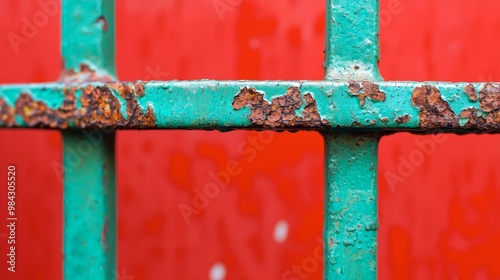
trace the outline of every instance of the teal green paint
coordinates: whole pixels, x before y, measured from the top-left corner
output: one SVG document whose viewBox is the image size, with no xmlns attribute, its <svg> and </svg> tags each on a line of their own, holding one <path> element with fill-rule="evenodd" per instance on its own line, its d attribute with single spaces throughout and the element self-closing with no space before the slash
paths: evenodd
<svg viewBox="0 0 500 280">
<path fill-rule="evenodd" d="M 4 99 L 10 106 L 14 106 L 17 99 L 21 93 L 27 93 L 31 95 L 34 99 L 38 100 L 42 100 L 46 103 L 49 108 L 55 108 L 61 106 L 64 99 L 63 89 L 60 84 L 52 83 L 46 84 L 40 84 L 18 85 L 10 85 L 0 86 L 0 98 Z"/>
<path fill-rule="evenodd" d="M 94 131 L 63 131 L 63 139 L 64 151 L 63 155 L 64 185 L 63 195 L 64 199 L 64 243 L 63 247 L 64 253 L 64 279 L 79 280 L 96 279 L 114 279 L 116 262 L 116 201 L 114 151 L 114 132 Z"/>
<path fill-rule="evenodd" d="M 101 75 L 108 75 L 115 76 L 115 66 L 114 51 L 115 47 L 114 38 L 114 20 L 114 1 L 109 0 L 64 0 L 62 4 L 62 53 L 65 69 L 71 69 L 78 72 L 80 65 L 84 64 L 89 66 Z M 99 20 L 102 16 L 105 20 Z"/>
<path fill-rule="evenodd" d="M 379 136 L 372 134 L 331 133 L 325 135 L 325 210 L 324 215 L 325 269 L 324 273 L 325 279 L 376 279 L 377 231 L 378 226 L 377 211 L 377 152 Z"/>
<path fill-rule="evenodd" d="M 382 80 L 378 69 L 379 51 L 378 37 L 379 23 L 378 0 L 366 0 L 362 1 L 344 0 L 327 0 L 326 14 L 325 61 L 324 65 L 326 72 L 325 76 L 327 80 L 338 79 L 356 79 Z"/>
<path fill-rule="evenodd" d="M 248 115 L 251 109 L 245 108 L 235 111 L 231 105 L 234 97 L 243 87 L 255 87 L 268 100 L 285 94 L 287 88 L 291 86 L 298 86 L 302 94 L 311 93 L 317 101 L 318 110 L 321 116 L 329 121 L 333 129 L 384 130 L 382 129 L 419 130 L 418 109 L 412 105 L 411 99 L 412 91 L 417 87 L 424 85 L 436 86 L 440 91 L 443 99 L 447 100 L 456 115 L 460 114 L 461 110 L 472 107 L 479 110 L 479 102 L 471 102 L 465 93 L 464 88 L 467 83 L 419 82 L 376 82 L 386 94 L 386 102 L 375 102 L 370 99 L 366 99 L 366 104 L 362 107 L 357 97 L 350 95 L 347 82 L 330 81 L 223 81 L 203 80 L 204 81 L 145 82 L 145 94 L 137 100 L 143 113 L 150 106 L 152 106 L 156 119 L 157 128 L 194 129 L 217 129 L 222 130 L 242 128 L 256 128 L 249 123 Z M 31 93 L 36 100 L 48 103 L 49 107 L 55 109 L 61 105 L 64 97 L 64 84 L 32 84 L 30 85 L 9 85 L 0 87 L 0 98 L 6 99 L 11 107 L 22 92 Z M 398 117 L 405 114 L 411 115 L 410 121 L 399 125 L 393 121 Z M 116 91 L 114 94 L 122 105 L 121 112 L 127 118 L 124 101 Z M 485 84 L 477 83 L 475 85 L 477 92 Z M 81 91 L 77 89 L 76 94 L 78 101 Z M 101 83 L 91 83 L 95 85 L 106 86 Z M 382 122 L 382 118 L 388 118 L 388 122 Z M 24 122 L 17 125 L 24 128 Z M 319 130 L 325 128 L 312 128 Z M 360 126 L 354 126 L 358 122 Z"/>
</svg>

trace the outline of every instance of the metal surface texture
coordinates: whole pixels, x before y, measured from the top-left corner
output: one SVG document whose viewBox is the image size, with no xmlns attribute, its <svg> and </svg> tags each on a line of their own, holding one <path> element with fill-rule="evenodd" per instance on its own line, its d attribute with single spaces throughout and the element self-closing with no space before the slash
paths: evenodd
<svg viewBox="0 0 500 280">
<path fill-rule="evenodd" d="M 363 134 L 331 133 L 325 136 L 325 222 L 324 234 L 325 250 L 325 270 L 324 275 L 326 279 L 376 279 L 377 233 L 378 224 L 377 213 L 377 155 L 379 136 L 372 134 Z"/>
<path fill-rule="evenodd" d="M 110 130 L 92 131 L 63 131 L 63 205 L 64 209 L 63 250 L 63 279 L 114 279 L 116 275 L 117 213 L 115 171 L 115 133 Z M 64 61 L 64 69 L 57 84 L 77 84 L 94 81 L 109 82 L 115 80 L 114 15 L 114 1 L 98 0 L 85 1 L 65 0 L 62 4 L 62 54 Z M 43 126 L 63 129 L 73 123 L 81 128 L 92 127 L 108 128 L 111 121 L 114 126 L 133 120 L 124 120 L 124 116 L 116 111 L 119 107 L 117 100 L 102 90 L 86 87 L 76 99 L 75 88 L 70 88 L 57 95 L 53 88 L 40 94 L 48 94 L 46 104 L 30 94 L 22 93 L 17 97 L 16 110 L 20 113 L 24 123 L 34 126 Z M 131 95 L 139 90 L 117 87 L 124 101 L 123 108 L 132 116 L 136 107 Z M 46 106 L 62 101 L 57 109 Z"/>
<path fill-rule="evenodd" d="M 304 129 L 323 131 L 342 129 L 365 130 L 409 130 L 419 132 L 445 131 L 456 132 L 494 132 L 500 130 L 500 84 L 492 83 L 390 82 L 380 81 L 219 81 L 204 80 L 200 81 L 86 83 L 73 85 L 53 84 L 10 85 L 0 87 L 0 127 L 40 127 L 64 129 L 69 128 L 112 128 L 145 129 L 156 128 L 209 129 L 226 130 L 243 128 L 248 129 L 263 129 L 290 130 Z"/>
<path fill-rule="evenodd" d="M 63 194 L 64 214 L 64 242 L 63 246 L 64 258 L 63 274 L 65 279 L 113 279 L 116 269 L 116 245 L 117 241 L 116 230 L 117 214 L 115 180 L 114 133 L 105 135 L 99 134 L 93 134 L 92 139 L 99 142 L 99 144 L 89 142 L 85 135 L 77 131 L 64 131 L 63 136 L 63 146 L 64 190 Z"/>
<path fill-rule="evenodd" d="M 324 276 L 328 279 L 376 279 L 377 215 L 377 146 L 380 135 L 397 131 L 431 133 L 437 131 L 462 132 L 497 132 L 500 128 L 500 83 L 383 82 L 378 70 L 379 51 L 378 40 L 378 1 L 327 0 L 325 81 L 220 81 L 206 80 L 194 81 L 116 82 L 114 60 L 114 1 L 97 0 L 87 1 L 64 0 L 62 12 L 62 51 L 65 69 L 57 83 L 0 86 L 0 127 L 54 128 L 63 130 L 64 144 L 64 241 L 64 275 L 66 279 L 111 279 L 116 265 L 116 202 L 114 160 L 114 129 L 202 129 L 226 131 L 236 129 L 277 130 L 314 130 L 322 132 L 325 137 L 325 257 Z M 98 145 L 88 142 L 88 133 L 97 136 Z M 83 159 L 76 155 L 87 154 Z"/>
</svg>

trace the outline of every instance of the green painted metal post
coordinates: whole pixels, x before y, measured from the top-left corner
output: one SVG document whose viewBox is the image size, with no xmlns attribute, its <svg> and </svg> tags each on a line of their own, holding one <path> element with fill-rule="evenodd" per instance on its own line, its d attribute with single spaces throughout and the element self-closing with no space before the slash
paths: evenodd
<svg viewBox="0 0 500 280">
<path fill-rule="evenodd" d="M 116 231 L 117 215 L 115 180 L 115 133 L 113 128 L 108 130 L 63 131 L 64 151 L 63 155 L 64 183 L 64 223 L 63 246 L 64 254 L 63 271 L 64 279 L 107 279 L 114 279 L 116 275 L 116 249 L 117 235 Z M 108 81 L 115 78 L 114 50 L 114 0 L 91 0 L 87 1 L 71 0 L 64 0 L 62 7 L 62 51 L 65 67 L 62 78 L 62 82 L 82 82 L 96 80 Z"/>
<path fill-rule="evenodd" d="M 113 133 L 106 135 L 100 131 L 63 131 L 64 145 L 63 161 L 64 175 L 64 232 L 63 236 L 64 242 L 64 279 L 80 279 L 84 280 L 91 279 L 113 279 L 116 272 L 116 226 L 117 218 L 115 182 L 115 171 L 114 140 Z"/>
<path fill-rule="evenodd" d="M 332 133 L 325 136 L 325 220 L 324 230 L 325 250 L 325 279 L 376 279 L 377 229 L 378 225 L 377 214 L 377 149 L 379 136 L 371 134 Z"/>
<path fill-rule="evenodd" d="M 326 70 L 325 76 L 327 80 L 340 79 L 344 79 L 363 80 L 361 79 L 377 80 L 381 79 L 378 68 L 379 52 L 379 44 L 378 40 L 379 30 L 379 7 L 378 0 L 365 0 L 361 1 L 343 0 L 328 0 L 326 8 L 325 61 L 324 65 Z"/>
<path fill-rule="evenodd" d="M 325 244 L 324 279 L 377 279 L 377 230 L 378 226 L 377 203 L 377 154 L 379 135 L 372 133 L 355 133 L 345 131 L 324 134 L 325 148 L 325 186 L 324 239 Z M 325 80 L 382 80 L 378 68 L 379 53 L 378 34 L 378 0 L 353 1 L 349 0 L 327 0 L 326 24 Z"/>
<path fill-rule="evenodd" d="M 114 0 L 87 0 L 83 1 L 73 0 L 62 0 L 62 53 L 64 60 L 65 69 L 76 72 L 80 71 L 82 65 L 88 66 L 92 70 L 96 71 L 99 76 L 115 76 L 115 31 Z"/>
</svg>

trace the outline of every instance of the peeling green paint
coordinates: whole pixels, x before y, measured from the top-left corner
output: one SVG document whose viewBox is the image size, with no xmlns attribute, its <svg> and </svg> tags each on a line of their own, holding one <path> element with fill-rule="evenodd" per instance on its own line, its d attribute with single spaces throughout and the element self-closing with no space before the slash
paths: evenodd
<svg viewBox="0 0 500 280">
<path fill-rule="evenodd" d="M 288 87 L 297 86 L 303 96 L 309 92 L 316 102 L 319 115 L 328 121 L 331 127 L 308 127 L 307 129 L 320 131 L 344 129 L 361 130 L 406 130 L 428 132 L 433 131 L 420 127 L 419 110 L 412 102 L 412 94 L 415 88 L 427 85 L 437 88 L 440 92 L 442 99 L 448 103 L 455 115 L 459 116 L 462 111 L 469 108 L 474 108 L 481 112 L 480 101 L 470 101 L 463 88 L 469 83 L 419 82 L 375 82 L 386 95 L 385 101 L 374 101 L 367 97 L 364 105 L 360 105 L 358 98 L 350 93 L 347 82 L 329 81 L 305 81 L 301 82 L 291 81 L 220 81 L 205 80 L 201 81 L 144 82 L 144 95 L 136 97 L 140 112 L 144 113 L 148 107 L 152 108 L 156 121 L 156 128 L 197 129 L 260 129 L 249 121 L 250 108 L 235 110 L 231 105 L 236 95 L 245 87 L 253 88 L 264 94 L 264 99 L 269 100 L 284 95 Z M 13 85 L 0 86 L 0 98 L 12 107 L 22 93 L 29 93 L 35 100 L 45 102 L 49 108 L 58 109 L 63 103 L 65 90 L 72 88 L 61 84 L 47 84 Z M 88 85 L 108 87 L 120 103 L 120 113 L 127 119 L 125 101 L 116 90 L 112 88 L 113 83 L 94 83 L 75 85 L 76 107 L 81 108 L 80 98 L 82 89 Z M 409 121 L 400 123 L 394 121 L 398 116 L 410 115 Z M 442 127 L 438 129 L 453 131 L 462 131 L 466 128 L 452 128 Z M 481 89 L 490 84 L 474 83 L 476 89 Z M 131 125 L 115 127 L 132 129 L 143 128 Z M 26 123 L 18 122 L 15 127 L 26 127 Z M 305 104 L 297 111 L 299 115 L 303 111 Z M 467 127 L 467 130 L 476 131 L 476 127 Z M 6 125 L 0 119 L 0 126 Z M 290 126 L 284 129 L 298 129 Z M 122 83 L 129 86 L 134 83 Z"/>
</svg>

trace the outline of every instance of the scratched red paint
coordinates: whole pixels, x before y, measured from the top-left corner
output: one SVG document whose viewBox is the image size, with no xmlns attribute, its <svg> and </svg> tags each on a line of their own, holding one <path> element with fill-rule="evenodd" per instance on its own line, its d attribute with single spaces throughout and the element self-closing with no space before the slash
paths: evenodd
<svg viewBox="0 0 500 280">
<path fill-rule="evenodd" d="M 280 279 L 283 274 L 314 255 L 322 223 L 322 139 L 315 133 L 276 134 L 268 144 L 249 144 L 256 132 L 235 132 L 229 133 L 186 131 L 142 132 L 120 132 L 118 136 L 119 259 L 118 272 L 140 279 L 207 279 L 211 268 L 225 267 L 226 279 Z M 380 228 L 379 279 L 499 279 L 498 254 L 500 247 L 499 199 L 500 181 L 495 170 L 500 153 L 497 136 L 449 136 L 428 155 L 415 141 L 431 140 L 430 136 L 398 135 L 384 138 L 380 150 Z M 279 1 L 245 0 L 219 17 L 213 6 L 214 1 L 149 1 L 147 6 L 142 1 L 128 0 L 118 2 L 118 69 L 121 80 L 148 79 L 322 79 L 324 18 L 324 1 Z M 500 80 L 499 57 L 491 36 L 500 28 L 500 24 L 490 13 L 500 8 L 496 0 L 468 1 L 397 0 L 398 8 L 388 9 L 390 0 L 381 0 L 381 9 L 389 11 L 390 20 L 385 19 L 381 34 L 381 72 L 386 79 L 474 81 Z M 31 132 L 23 130 L 1 130 L 0 135 L 0 169 L 14 162 L 20 171 L 19 211 L 24 223 L 19 229 L 19 262 L 26 266 L 13 277 L 0 267 L 0 279 L 61 279 L 61 185 L 49 164 L 60 157 L 61 140 L 56 132 Z M 0 79 L 2 83 L 56 80 L 60 71 L 58 19 L 51 18 L 28 43 L 19 46 L 19 54 L 15 55 L 6 37 L 9 32 L 20 32 L 24 16 L 30 17 L 39 9 L 34 1 L 8 1 L 0 2 L 0 44 L 2 65 Z M 225 171 L 230 160 L 235 160 L 241 169 L 199 215 L 193 214 L 188 226 L 179 211 L 178 204 L 192 205 L 193 186 L 201 190 L 213 180 L 209 173 Z M 401 183 L 391 185 L 384 174 L 394 172 L 420 150 L 425 157 Z M 288 234 L 281 244 L 274 239 L 276 225 L 282 225 L 284 220 L 288 225 Z M 318 266 L 309 279 L 320 279 L 322 267 Z M 0 239 L 0 249 L 4 251 L 4 239 Z M 0 195 L 0 204 L 4 205 L 5 195 Z M 0 211 L 0 220 L 4 219 L 4 212 Z"/>
</svg>

